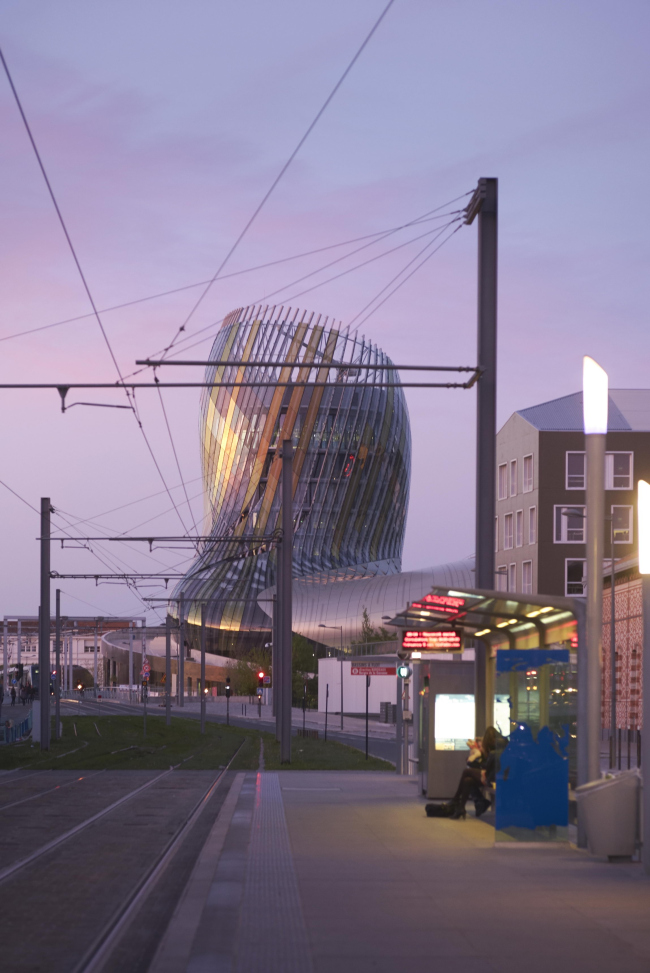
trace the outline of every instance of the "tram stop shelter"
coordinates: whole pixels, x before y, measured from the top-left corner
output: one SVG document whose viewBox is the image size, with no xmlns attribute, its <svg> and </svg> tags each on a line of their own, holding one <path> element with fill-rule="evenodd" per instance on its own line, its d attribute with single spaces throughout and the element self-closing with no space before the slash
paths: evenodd
<svg viewBox="0 0 650 973">
<path fill-rule="evenodd" d="M 390 621 L 402 631 L 402 655 L 411 659 L 415 756 L 424 794 L 433 799 L 449 799 L 453 794 L 470 752 L 467 741 L 492 724 L 498 731 L 496 783 L 492 791 L 497 841 L 545 841 L 568 840 L 569 787 L 585 781 L 584 741 L 579 736 L 586 693 L 581 691 L 587 667 L 582 664 L 585 644 L 585 607 L 581 600 L 486 590 L 434 587 Z M 475 648 L 475 662 L 463 661 L 463 650 Z M 476 662 L 485 655 L 485 678 L 476 678 L 482 668 Z M 476 713 L 485 713 L 485 726 L 477 725 Z"/>
</svg>

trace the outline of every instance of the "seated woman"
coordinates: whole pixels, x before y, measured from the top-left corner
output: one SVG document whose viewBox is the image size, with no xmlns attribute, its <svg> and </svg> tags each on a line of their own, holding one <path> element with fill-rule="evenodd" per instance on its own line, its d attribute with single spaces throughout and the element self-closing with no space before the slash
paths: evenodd
<svg viewBox="0 0 650 973">
<path fill-rule="evenodd" d="M 484 796 L 481 788 L 487 784 L 491 784 L 495 779 L 497 767 L 497 751 L 502 749 L 500 745 L 502 738 L 494 726 L 489 726 L 482 739 L 477 741 L 469 741 L 471 750 L 470 759 L 461 776 L 457 790 L 452 801 L 454 808 L 451 818 L 456 819 L 465 818 L 466 814 L 465 807 L 467 800 L 471 798 L 475 802 L 476 817 L 480 817 L 491 804 Z"/>
</svg>

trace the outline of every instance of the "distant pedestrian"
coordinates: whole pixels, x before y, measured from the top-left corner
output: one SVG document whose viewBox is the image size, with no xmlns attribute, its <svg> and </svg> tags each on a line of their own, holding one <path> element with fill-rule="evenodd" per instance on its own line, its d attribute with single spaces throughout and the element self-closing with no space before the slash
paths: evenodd
<svg viewBox="0 0 650 973">
<path fill-rule="evenodd" d="M 27 691 L 25 687 L 23 686 L 20 690 L 20 696 L 21 704 L 24 706 L 26 703 L 27 695 Z"/>
<path fill-rule="evenodd" d="M 11 706 L 15 705 L 16 696 L 16 692 L 15 687 L 12 687 L 10 695 L 11 695 Z"/>
</svg>

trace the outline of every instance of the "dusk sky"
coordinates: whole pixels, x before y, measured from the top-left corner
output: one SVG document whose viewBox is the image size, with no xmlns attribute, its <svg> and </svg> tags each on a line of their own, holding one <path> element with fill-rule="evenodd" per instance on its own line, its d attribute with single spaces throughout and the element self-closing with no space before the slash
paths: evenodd
<svg viewBox="0 0 650 973">
<path fill-rule="evenodd" d="M 509 0 L 397 0 L 226 268 L 228 273 L 402 225 L 442 205 L 441 214 L 461 208 L 481 175 L 499 177 L 500 200 L 498 425 L 515 411 L 580 389 L 582 356 L 589 353 L 609 372 L 611 387 L 649 387 L 648 152 L 650 6 L 646 0 Z M 97 306 L 105 308 L 211 278 L 385 5 L 385 0 L 265 0 L 58 2 L 5 0 L 0 9 L 0 42 Z M 464 226 L 367 320 L 360 312 L 433 237 L 427 236 L 328 284 L 295 296 L 331 276 L 433 229 L 429 223 L 396 234 L 298 285 L 292 282 L 359 247 L 355 244 L 217 282 L 188 325 L 187 336 L 207 327 L 187 356 L 206 357 L 217 325 L 230 309 L 262 300 L 315 310 L 353 325 L 400 363 L 473 364 L 476 357 L 476 225 Z M 116 373 L 96 320 L 91 317 L 20 337 L 7 337 L 87 313 L 90 309 L 4 74 L 0 76 L 1 162 L 0 382 L 114 381 Z M 125 410 L 78 407 L 62 416 L 56 391 L 1 391 L 0 478 L 35 508 L 44 494 L 67 519 L 85 533 L 178 533 L 181 528 L 132 414 Z M 475 391 L 412 390 L 407 393 L 414 441 L 411 498 L 403 567 L 408 570 L 469 556 L 474 550 Z M 168 344 L 201 292 L 199 287 L 101 316 L 123 374 Z M 3 555 L 2 614 L 35 614 L 38 607 L 38 517 L 6 489 L 0 488 Z M 165 392 L 164 401 L 195 519 L 202 516 L 198 429 L 198 390 Z M 124 587 L 63 581 L 65 614 L 143 613 L 141 601 Z M 137 397 L 145 430 L 177 504 L 185 499 L 157 393 L 144 390 Z M 190 552 L 156 552 L 155 560 L 108 542 L 93 549 L 143 571 L 180 563 Z M 89 551 L 53 547 L 52 567 L 62 572 L 109 570 Z M 69 394 L 75 400 L 125 404 L 123 392 Z M 166 369 L 162 378 L 200 380 L 201 370 Z"/>
</svg>

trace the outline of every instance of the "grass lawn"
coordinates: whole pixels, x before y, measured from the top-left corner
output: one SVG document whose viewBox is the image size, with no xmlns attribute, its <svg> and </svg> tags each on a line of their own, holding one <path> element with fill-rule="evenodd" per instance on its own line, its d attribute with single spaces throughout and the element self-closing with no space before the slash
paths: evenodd
<svg viewBox="0 0 650 973">
<path fill-rule="evenodd" d="M 80 770 L 95 769 L 141 769 L 163 770 L 180 763 L 182 769 L 215 770 L 226 765 L 235 753 L 232 770 L 258 770 L 260 754 L 260 737 L 264 745 L 265 769 L 342 770 L 394 770 L 391 764 L 373 757 L 366 761 L 363 752 L 331 741 L 292 738 L 292 764 L 287 766 L 279 763 L 279 745 L 272 734 L 207 722 L 205 735 L 201 735 L 199 721 L 173 718 L 169 728 L 162 716 L 148 716 L 147 721 L 147 737 L 143 737 L 143 717 L 111 715 L 98 717 L 88 716 L 62 717 L 63 731 L 61 741 L 52 741 L 51 749 L 47 755 L 29 740 L 18 744 L 0 746 L 0 770 L 10 770 L 19 767 L 38 769 Z"/>
</svg>

